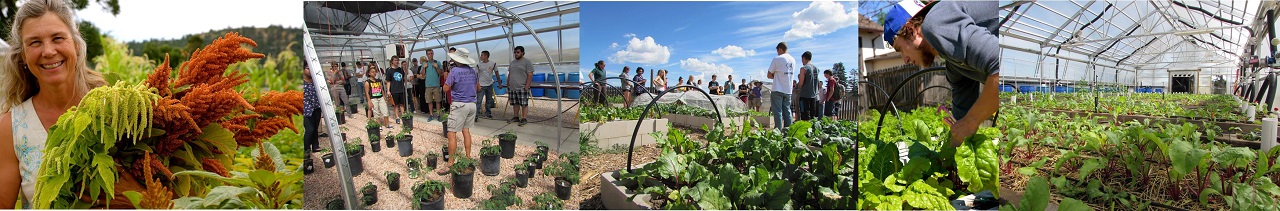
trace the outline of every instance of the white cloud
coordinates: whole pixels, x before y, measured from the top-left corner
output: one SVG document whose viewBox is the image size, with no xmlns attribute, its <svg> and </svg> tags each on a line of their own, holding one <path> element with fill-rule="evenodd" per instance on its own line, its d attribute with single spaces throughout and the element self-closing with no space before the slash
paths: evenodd
<svg viewBox="0 0 1280 211">
<path fill-rule="evenodd" d="M 727 65 L 701 61 L 696 58 L 688 58 L 680 61 L 681 68 L 691 71 L 701 73 L 694 77 L 694 80 L 701 79 L 709 80 L 711 75 L 718 75 L 720 80 L 724 80 L 725 75 L 733 73 L 733 68 Z"/>
<path fill-rule="evenodd" d="M 818 1 L 811 3 L 809 7 L 792 15 L 793 27 L 784 34 L 784 39 L 791 40 L 802 38 L 811 38 L 814 36 L 827 34 L 843 28 L 856 25 L 858 20 L 857 11 L 851 8 L 847 10 L 843 4 L 830 1 Z"/>
<path fill-rule="evenodd" d="M 748 57 L 756 55 L 756 52 L 753 50 L 747 50 L 735 45 L 729 45 L 712 51 L 712 53 L 720 56 L 725 59 L 728 59 L 744 57 Z"/>
<path fill-rule="evenodd" d="M 611 49 L 615 49 L 619 47 L 619 44 L 615 42 L 613 44 L 612 42 L 609 48 Z"/>
<path fill-rule="evenodd" d="M 627 33 L 622 36 L 625 38 L 635 38 L 636 36 L 636 34 L 632 33 Z"/>
<path fill-rule="evenodd" d="M 619 51 L 609 58 L 613 63 L 623 63 L 627 62 L 650 65 L 667 63 L 671 54 L 669 47 L 658 44 L 652 37 L 645 36 L 643 40 L 637 37 L 632 37 L 624 50 Z"/>
</svg>

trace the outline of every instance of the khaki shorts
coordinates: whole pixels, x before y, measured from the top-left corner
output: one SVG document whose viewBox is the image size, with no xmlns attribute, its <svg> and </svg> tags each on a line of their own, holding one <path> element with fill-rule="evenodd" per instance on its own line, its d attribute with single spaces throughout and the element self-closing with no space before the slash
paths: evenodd
<svg viewBox="0 0 1280 211">
<path fill-rule="evenodd" d="M 385 97 L 381 97 L 375 98 L 370 99 L 369 105 L 372 106 L 373 113 L 375 118 L 387 117 L 389 113 L 388 111 L 387 102 Z"/>
<path fill-rule="evenodd" d="M 761 98 L 749 98 L 749 106 L 753 108 L 756 108 L 762 106 Z"/>
<path fill-rule="evenodd" d="M 450 110 L 448 118 L 448 128 L 450 132 L 460 132 L 464 129 L 468 129 L 474 126 L 477 109 L 475 103 L 453 102 L 450 106 Z"/>
<path fill-rule="evenodd" d="M 426 87 L 425 90 L 425 94 L 424 98 L 425 102 L 430 103 L 434 103 L 439 102 L 443 100 L 441 97 L 441 87 Z"/>
</svg>

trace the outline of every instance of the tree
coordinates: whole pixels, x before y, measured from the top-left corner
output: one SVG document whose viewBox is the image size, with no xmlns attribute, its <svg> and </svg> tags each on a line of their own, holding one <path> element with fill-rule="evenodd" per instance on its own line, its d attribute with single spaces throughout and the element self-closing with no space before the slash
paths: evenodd
<svg viewBox="0 0 1280 211">
<path fill-rule="evenodd" d="M 182 49 L 167 45 L 148 42 L 144 45 L 142 53 L 155 64 L 160 64 L 164 62 L 166 55 L 170 58 L 170 67 L 176 69 L 178 65 L 186 60 L 186 55 L 182 53 Z"/>
<path fill-rule="evenodd" d="M 86 57 L 89 62 L 87 65 L 92 66 L 95 61 L 92 59 L 104 53 L 103 46 L 102 35 L 97 27 L 90 22 L 84 21 L 80 21 L 78 24 L 82 36 L 85 42 L 86 48 Z"/>
<path fill-rule="evenodd" d="M 0 0 L 0 35 L 6 36 L 10 33 L 11 25 L 18 10 L 18 0 Z M 95 0 L 93 1 L 104 7 L 104 11 L 110 11 L 112 15 L 118 15 L 120 11 L 119 0 Z M 72 8 L 76 10 L 81 10 L 87 8 L 89 5 L 89 0 L 71 0 Z"/>
<path fill-rule="evenodd" d="M 184 55 L 189 55 L 199 48 L 205 45 L 202 37 L 198 34 L 190 34 L 185 37 L 186 45 L 184 49 Z"/>
</svg>

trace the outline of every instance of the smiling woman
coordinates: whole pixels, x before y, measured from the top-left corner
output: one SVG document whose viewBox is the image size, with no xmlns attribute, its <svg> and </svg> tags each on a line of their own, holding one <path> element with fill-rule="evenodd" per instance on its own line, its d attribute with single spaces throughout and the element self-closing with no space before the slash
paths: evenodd
<svg viewBox="0 0 1280 211">
<path fill-rule="evenodd" d="M 105 84 L 100 73 L 86 68 L 86 47 L 77 25 L 72 23 L 73 18 L 72 9 L 63 1 L 27 1 L 19 9 L 8 38 L 11 48 L 7 55 L 8 59 L 3 65 L 3 77 L 0 89 L 3 93 L 0 103 L 0 148 L 0 171 L 0 208 L 13 207 L 20 192 L 25 203 L 33 197 L 37 170 L 40 165 L 48 128 L 71 107 L 79 103 L 80 99 L 91 89 Z"/>
</svg>

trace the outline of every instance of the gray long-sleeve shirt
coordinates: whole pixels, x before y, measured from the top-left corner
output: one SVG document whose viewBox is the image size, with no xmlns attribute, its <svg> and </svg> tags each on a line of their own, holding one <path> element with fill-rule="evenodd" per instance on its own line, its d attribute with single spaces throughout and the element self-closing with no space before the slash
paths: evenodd
<svg viewBox="0 0 1280 211">
<path fill-rule="evenodd" d="M 963 118 L 977 100 L 982 83 L 991 75 L 999 73 L 1000 65 L 999 30 L 999 4 L 995 1 L 978 1 L 970 2 L 940 1 L 927 12 L 921 27 L 924 38 L 946 62 L 947 78 L 952 85 L 953 116 L 958 119 Z"/>
</svg>

